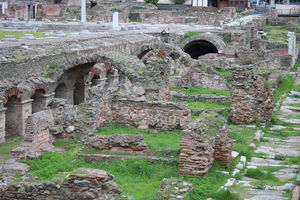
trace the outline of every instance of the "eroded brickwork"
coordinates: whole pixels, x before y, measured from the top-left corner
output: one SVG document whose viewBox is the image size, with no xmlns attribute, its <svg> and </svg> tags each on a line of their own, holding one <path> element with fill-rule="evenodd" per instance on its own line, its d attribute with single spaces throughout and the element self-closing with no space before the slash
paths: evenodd
<svg viewBox="0 0 300 200">
<path fill-rule="evenodd" d="M 182 131 L 181 141 L 180 146 L 181 144 L 180 165 L 180 172 L 179 172 L 181 176 L 203 176 L 207 174 L 214 161 L 217 161 L 224 165 L 228 165 L 231 161 L 231 157 L 232 145 L 232 141 L 228 137 L 228 131 L 226 125 L 223 124 L 223 126 L 219 128 L 211 128 L 216 126 L 216 122 L 205 119 L 200 118 L 195 121 L 191 122 L 188 126 L 188 128 Z"/>
<path fill-rule="evenodd" d="M 191 112 L 185 103 L 177 103 L 158 101 L 153 102 L 136 100 L 120 99 L 112 105 L 112 110 L 113 120 L 124 124 L 138 127 L 143 128 L 154 128 L 166 130 L 171 130 L 179 128 L 185 128 L 191 119 Z"/>
<path fill-rule="evenodd" d="M 252 72 L 251 68 L 246 68 L 236 68 L 235 72 L 233 73 L 233 77 L 231 89 L 232 96 L 231 101 L 231 121 L 236 124 L 240 124 L 249 123 L 257 121 L 267 121 L 271 120 L 273 110 L 274 106 L 272 103 L 272 89 L 266 86 L 262 77 L 256 75 Z"/>
</svg>

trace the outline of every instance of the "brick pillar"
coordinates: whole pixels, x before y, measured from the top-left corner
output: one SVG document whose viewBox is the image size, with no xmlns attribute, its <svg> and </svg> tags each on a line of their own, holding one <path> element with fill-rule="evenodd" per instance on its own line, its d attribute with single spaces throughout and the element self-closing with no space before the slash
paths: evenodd
<svg viewBox="0 0 300 200">
<path fill-rule="evenodd" d="M 0 111 L 0 144 L 5 142 L 5 112 L 7 109 L 5 108 L 1 108 Z"/>
<path fill-rule="evenodd" d="M 214 159 L 213 153 L 214 153 L 213 145 L 214 141 L 214 138 L 205 138 L 198 134 L 194 134 L 191 130 L 183 130 L 181 138 L 181 152 L 179 161 L 180 163 L 180 169 L 179 174 L 182 176 L 198 176 L 198 177 L 206 175 L 213 163 Z"/>
</svg>

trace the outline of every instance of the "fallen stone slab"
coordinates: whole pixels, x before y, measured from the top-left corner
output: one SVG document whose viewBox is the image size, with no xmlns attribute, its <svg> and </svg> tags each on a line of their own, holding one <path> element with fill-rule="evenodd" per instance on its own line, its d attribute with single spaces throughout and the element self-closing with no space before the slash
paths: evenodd
<svg viewBox="0 0 300 200">
<path fill-rule="evenodd" d="M 24 175 L 26 171 L 30 170 L 29 169 L 29 166 L 23 163 L 18 162 L 16 159 L 9 159 L 11 160 L 7 160 L 2 166 L 2 174 L 6 174 L 19 175 Z"/>
<path fill-rule="evenodd" d="M 280 154 L 280 155 L 295 156 L 300 156 L 300 151 L 294 148 L 294 146 L 286 145 L 279 145 L 275 147 L 264 146 L 260 146 L 254 151 L 257 153 L 262 153 L 267 154 L 273 156 Z"/>
<path fill-rule="evenodd" d="M 260 142 L 264 134 L 265 133 L 261 130 L 258 130 L 255 134 L 254 141 L 259 142 Z"/>
<path fill-rule="evenodd" d="M 296 186 L 293 191 L 291 200 L 299 200 L 300 198 L 300 186 Z"/>
<path fill-rule="evenodd" d="M 274 125 L 269 129 L 272 130 L 281 130 L 287 128 L 287 127 L 279 125 Z"/>
</svg>

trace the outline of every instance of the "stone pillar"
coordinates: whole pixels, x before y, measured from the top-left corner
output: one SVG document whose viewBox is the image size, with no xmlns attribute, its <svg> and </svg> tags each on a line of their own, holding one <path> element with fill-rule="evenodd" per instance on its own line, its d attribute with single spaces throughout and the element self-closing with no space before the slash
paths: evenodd
<svg viewBox="0 0 300 200">
<path fill-rule="evenodd" d="M 113 22 L 112 26 L 113 30 L 120 30 L 119 23 L 119 13 L 118 12 L 114 12 L 113 15 L 113 20 L 112 24 Z"/>
<path fill-rule="evenodd" d="M 81 22 L 84 23 L 86 22 L 86 0 L 81 0 Z"/>
<path fill-rule="evenodd" d="M 260 0 L 257 0 L 256 4 L 257 6 L 260 5 Z"/>
<path fill-rule="evenodd" d="M 290 5 L 290 0 L 287 0 L 287 5 Z"/>
<path fill-rule="evenodd" d="M 39 96 L 37 97 L 39 98 L 34 99 L 33 103 L 32 104 L 32 113 L 38 112 L 46 109 L 51 100 L 54 98 L 55 93 L 51 93 L 53 94 L 43 94 Z"/>
<path fill-rule="evenodd" d="M 32 99 L 28 99 L 30 100 L 27 100 L 20 102 L 17 103 L 17 120 L 18 124 L 16 124 L 18 132 L 18 134 L 22 135 L 22 137 L 25 133 L 26 125 L 27 118 L 32 114 Z"/>
<path fill-rule="evenodd" d="M 294 65 L 296 61 L 297 57 L 296 50 L 296 37 L 295 32 L 288 32 L 288 54 L 292 56 L 292 65 Z"/>
<path fill-rule="evenodd" d="M 275 7 L 275 0 L 270 0 L 270 6 Z"/>
<path fill-rule="evenodd" d="M 37 12 L 38 4 L 34 4 L 35 15 L 34 18 L 35 20 L 37 17 Z"/>
<path fill-rule="evenodd" d="M 5 142 L 5 111 L 8 109 L 4 108 L 0 108 L 0 144 Z"/>
<path fill-rule="evenodd" d="M 5 11 L 8 7 L 8 2 L 3 2 L 1 3 L 2 5 L 2 14 L 5 14 Z"/>
</svg>

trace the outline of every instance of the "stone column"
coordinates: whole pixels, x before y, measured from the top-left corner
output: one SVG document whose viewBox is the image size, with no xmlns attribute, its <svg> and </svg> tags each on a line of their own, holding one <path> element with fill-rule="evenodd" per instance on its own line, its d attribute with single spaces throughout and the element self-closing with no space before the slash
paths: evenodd
<svg viewBox="0 0 300 200">
<path fill-rule="evenodd" d="M 86 0 L 81 0 L 81 22 L 84 23 L 86 22 Z"/>
<path fill-rule="evenodd" d="M 288 32 L 288 54 L 292 56 L 292 64 L 294 65 L 296 61 L 297 57 L 296 52 L 296 37 L 295 32 Z"/>
<path fill-rule="evenodd" d="M 35 20 L 37 17 L 37 10 L 38 4 L 34 4 L 35 15 L 34 18 Z"/>
<path fill-rule="evenodd" d="M 260 0 L 257 0 L 256 4 L 257 6 L 260 5 Z"/>
<path fill-rule="evenodd" d="M 113 20 L 112 24 L 113 22 L 112 26 L 113 30 L 120 30 L 119 23 L 119 13 L 118 12 L 114 12 L 113 15 Z"/>
<path fill-rule="evenodd" d="M 290 0 L 287 0 L 287 5 L 290 5 Z"/>
<path fill-rule="evenodd" d="M 20 102 L 17 103 L 17 108 L 16 110 L 18 114 L 16 115 L 17 119 L 17 123 L 16 126 L 18 134 L 22 136 L 25 134 L 26 123 L 27 119 L 32 113 L 32 99 L 28 99 L 30 100 L 27 100 Z"/>
<path fill-rule="evenodd" d="M 275 7 L 275 0 L 270 0 L 270 6 Z"/>
<path fill-rule="evenodd" d="M 0 144 L 5 142 L 5 111 L 8 109 L 4 108 L 0 108 Z"/>
<path fill-rule="evenodd" d="M 8 7 L 8 2 L 3 2 L 1 3 L 2 5 L 2 14 L 5 14 L 5 11 Z"/>
<path fill-rule="evenodd" d="M 33 105 L 32 107 L 32 111 L 33 113 L 41 111 L 46 109 L 51 100 L 54 98 L 55 93 L 51 93 L 53 94 L 43 94 L 39 96 L 37 97 L 39 98 L 34 99 L 34 100 L 32 104 Z"/>
</svg>

